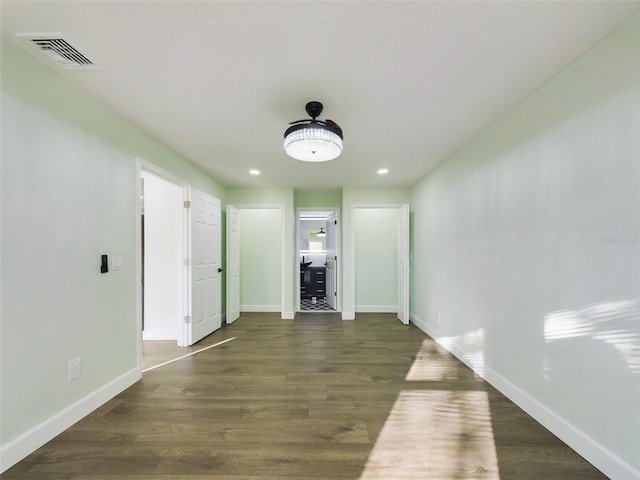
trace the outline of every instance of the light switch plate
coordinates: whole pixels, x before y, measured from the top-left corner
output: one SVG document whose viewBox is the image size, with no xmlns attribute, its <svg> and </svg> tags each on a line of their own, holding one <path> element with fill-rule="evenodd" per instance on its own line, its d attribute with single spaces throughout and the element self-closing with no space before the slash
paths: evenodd
<svg viewBox="0 0 640 480">
<path fill-rule="evenodd" d="M 80 357 L 69 361 L 68 366 L 68 381 L 70 382 L 80 377 L 82 372 L 81 358 Z"/>
<path fill-rule="evenodd" d="M 111 256 L 111 270 L 123 270 L 124 266 L 124 260 L 123 256 L 118 256 L 115 255 Z"/>
</svg>

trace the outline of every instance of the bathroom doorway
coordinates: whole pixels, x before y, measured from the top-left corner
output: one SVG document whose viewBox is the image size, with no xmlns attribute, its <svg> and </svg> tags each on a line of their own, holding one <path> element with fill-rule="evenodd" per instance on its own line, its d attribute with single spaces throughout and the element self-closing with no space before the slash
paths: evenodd
<svg viewBox="0 0 640 480">
<path fill-rule="evenodd" d="M 340 294 L 339 283 L 339 209 L 298 209 L 298 245 L 299 267 L 298 284 L 299 288 L 298 303 L 298 311 L 305 312 L 335 312 L 340 310 L 339 305 Z"/>
</svg>

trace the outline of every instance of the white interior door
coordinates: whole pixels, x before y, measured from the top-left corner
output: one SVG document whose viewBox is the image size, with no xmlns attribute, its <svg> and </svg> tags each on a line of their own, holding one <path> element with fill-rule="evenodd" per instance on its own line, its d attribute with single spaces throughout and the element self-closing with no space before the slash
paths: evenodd
<svg viewBox="0 0 640 480">
<path fill-rule="evenodd" d="M 326 226 L 326 247 L 326 301 L 329 306 L 334 309 L 337 309 L 337 257 L 338 253 L 337 248 L 337 218 L 335 212 L 333 212 L 327 217 Z"/>
<path fill-rule="evenodd" d="M 240 269 L 239 265 L 240 249 L 239 226 L 239 209 L 229 204 L 227 207 L 227 310 L 226 323 L 229 324 L 235 321 L 240 316 Z"/>
<path fill-rule="evenodd" d="M 220 300 L 221 296 L 220 227 L 220 200 L 210 195 L 192 188 L 191 193 L 190 219 L 191 279 L 191 308 L 190 321 L 186 322 L 187 330 L 188 346 L 193 344 L 221 327 L 221 309 Z"/>
<path fill-rule="evenodd" d="M 398 319 L 404 324 L 409 324 L 409 204 L 404 204 L 399 208 L 398 223 L 398 259 L 397 298 L 398 304 L 397 315 Z"/>
</svg>

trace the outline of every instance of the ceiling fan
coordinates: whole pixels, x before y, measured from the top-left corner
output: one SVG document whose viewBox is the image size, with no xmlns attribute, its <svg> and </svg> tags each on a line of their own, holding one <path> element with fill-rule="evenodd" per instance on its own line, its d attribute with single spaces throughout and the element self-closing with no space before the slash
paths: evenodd
<svg viewBox="0 0 640 480">
<path fill-rule="evenodd" d="M 322 102 L 312 101 L 306 104 L 306 110 L 311 118 L 298 120 L 288 123 L 292 126 L 285 131 L 284 148 L 288 155 L 298 160 L 310 162 L 322 162 L 332 160 L 341 154 L 343 147 L 343 131 L 337 123 L 328 119 L 324 121 L 317 119 L 323 109 Z"/>
</svg>

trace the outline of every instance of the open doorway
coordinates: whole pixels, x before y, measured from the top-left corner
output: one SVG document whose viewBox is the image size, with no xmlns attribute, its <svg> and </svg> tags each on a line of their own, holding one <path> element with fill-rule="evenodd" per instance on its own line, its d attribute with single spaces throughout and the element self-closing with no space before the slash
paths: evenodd
<svg viewBox="0 0 640 480">
<path fill-rule="evenodd" d="M 140 173 L 141 189 L 141 216 L 142 286 L 142 340 L 170 340 L 178 343 L 180 322 L 186 310 L 185 301 L 185 277 L 184 272 L 185 246 L 184 213 L 183 200 L 185 187 L 148 171 L 144 170 Z"/>
<path fill-rule="evenodd" d="M 151 350 L 157 359 L 167 355 L 172 358 L 179 348 L 193 345 L 221 327 L 221 278 L 220 200 L 191 186 L 185 181 L 142 159 L 137 159 L 137 173 L 139 184 L 139 222 L 136 229 L 139 284 L 138 290 L 139 360 L 143 367 L 148 366 L 147 355 Z"/>
<path fill-rule="evenodd" d="M 352 206 L 352 236 L 351 251 L 354 273 L 352 280 L 354 307 L 355 312 L 395 312 L 399 320 L 404 324 L 409 324 L 409 204 L 369 205 Z"/>
<path fill-rule="evenodd" d="M 305 312 L 339 311 L 338 264 L 339 226 L 337 209 L 313 210 L 299 209 L 298 214 L 298 245 L 299 267 L 299 282 L 298 311 Z"/>
<path fill-rule="evenodd" d="M 284 205 L 238 205 L 227 205 L 227 241 L 226 245 L 227 263 L 227 308 L 226 323 L 230 324 L 239 318 L 242 312 L 280 312 L 283 318 L 288 318 L 285 314 L 285 209 Z"/>
</svg>

